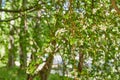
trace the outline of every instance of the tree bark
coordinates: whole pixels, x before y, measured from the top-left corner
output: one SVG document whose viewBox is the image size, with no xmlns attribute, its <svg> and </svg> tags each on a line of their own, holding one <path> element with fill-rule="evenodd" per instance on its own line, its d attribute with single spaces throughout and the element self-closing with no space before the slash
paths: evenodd
<svg viewBox="0 0 120 80">
<path fill-rule="evenodd" d="M 27 24 L 25 23 L 27 23 L 26 19 L 26 15 L 25 14 L 27 13 L 24 12 L 20 14 L 24 15 L 23 17 L 22 15 L 21 21 L 21 25 L 19 26 L 21 26 L 19 35 L 20 39 L 19 38 L 20 42 L 20 67 L 21 69 L 25 69 L 27 65 L 27 53 L 26 48 L 27 42 L 26 37 L 27 39 L 26 35 L 27 37 Z M 26 7 L 25 8 L 27 0 L 23 0 L 22 5 L 23 9 L 27 8 Z"/>
<path fill-rule="evenodd" d="M 51 67 L 52 67 L 53 59 L 53 54 L 50 54 L 50 55 L 47 60 L 46 64 L 43 66 L 42 70 L 39 71 L 40 77 L 41 79 L 39 80 L 47 80 L 50 73 Z"/>
<path fill-rule="evenodd" d="M 2 0 L 0 0 L 0 10 L 2 6 L 1 7 L 2 4 Z"/>
<path fill-rule="evenodd" d="M 111 0 L 112 5 L 115 10 L 116 10 L 118 14 L 120 14 L 120 10 L 116 4 L 116 0 Z"/>
<path fill-rule="evenodd" d="M 10 36 L 9 40 L 10 42 L 10 46 L 8 56 L 8 67 L 14 67 L 15 63 L 14 58 L 15 60 L 15 56 L 14 47 L 15 49 L 14 42 L 14 30 L 11 24 L 10 31 Z"/>
<path fill-rule="evenodd" d="M 82 72 L 83 64 L 83 53 L 79 53 L 79 59 L 78 68 L 78 72 L 82 73 L 80 72 Z"/>
<path fill-rule="evenodd" d="M 47 80 L 49 76 L 53 62 L 55 52 L 55 48 L 56 42 L 54 39 L 52 42 L 52 44 L 54 47 L 54 49 L 52 53 L 50 54 L 49 55 L 49 56 L 46 61 L 46 63 L 43 67 L 39 72 L 40 77 L 41 79 L 39 80 Z"/>
<path fill-rule="evenodd" d="M 34 77 L 32 75 L 28 74 L 27 75 L 27 80 L 33 80 Z"/>
<path fill-rule="evenodd" d="M 8 51 L 9 49 L 8 54 L 8 67 L 14 67 L 15 63 L 15 51 L 14 38 L 14 30 L 13 25 L 15 24 L 10 22 L 10 26 L 9 39 L 9 47 Z M 13 1 L 11 4 L 11 8 L 13 8 Z M 14 16 L 12 13 L 11 16 Z"/>
<path fill-rule="evenodd" d="M 0 10 L 2 7 L 2 0 L 0 0 Z M 2 13 L 0 11 L 0 21 L 2 17 L 1 15 Z"/>
</svg>

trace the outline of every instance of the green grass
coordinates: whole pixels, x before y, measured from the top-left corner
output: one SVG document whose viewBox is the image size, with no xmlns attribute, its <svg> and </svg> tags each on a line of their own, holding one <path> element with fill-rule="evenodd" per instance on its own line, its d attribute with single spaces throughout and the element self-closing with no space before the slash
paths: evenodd
<svg viewBox="0 0 120 80">
<path fill-rule="evenodd" d="M 49 80 L 73 80 L 73 79 L 66 77 L 59 76 L 58 74 L 51 74 L 48 79 Z"/>
<path fill-rule="evenodd" d="M 11 68 L 9 69 L 5 67 L 1 67 L 0 70 L 0 80 L 25 80 L 26 76 L 24 72 L 23 71 L 19 71 L 19 69 L 17 68 Z"/>
<path fill-rule="evenodd" d="M 7 67 L 0 67 L 0 80 L 26 80 L 26 73 L 25 75 L 24 71 L 20 71 L 18 67 L 8 69 Z M 50 74 L 49 78 L 47 79 L 50 80 L 72 80 L 72 79 L 65 77 L 60 76 L 57 74 Z M 34 80 L 39 80 L 39 78 L 35 78 Z"/>
</svg>

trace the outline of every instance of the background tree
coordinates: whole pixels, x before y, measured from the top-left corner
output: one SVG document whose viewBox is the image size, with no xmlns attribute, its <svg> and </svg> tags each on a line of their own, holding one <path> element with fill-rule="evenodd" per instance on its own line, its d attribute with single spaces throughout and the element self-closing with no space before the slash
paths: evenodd
<svg viewBox="0 0 120 80">
<path fill-rule="evenodd" d="M 56 1 L 48 0 L 40 0 L 42 1 L 36 0 L 31 1 L 29 0 L 18 0 L 20 1 L 12 0 L 1 0 L 0 2 L 2 6 L 0 9 L 1 16 L 0 21 L 0 46 L 2 46 L 0 50 L 1 52 L 0 62 L 8 67 L 13 67 L 15 70 L 17 65 L 18 72 L 14 73 L 18 76 L 17 73 L 22 73 L 24 70 L 25 78 L 27 73 L 27 79 L 30 80 L 38 79 L 45 80 L 49 79 L 49 76 L 51 76 L 52 65 L 54 64 L 54 56 L 59 55 L 63 58 L 61 63 L 62 67 L 61 72 L 62 70 L 62 78 L 75 79 L 113 79 L 118 80 L 120 71 L 119 72 L 120 64 L 119 60 L 120 50 L 120 39 L 119 34 L 120 36 L 119 21 L 120 21 L 119 16 L 119 0 L 103 0 L 105 1 L 97 0 L 54 0 Z M 19 62 L 19 65 L 15 64 Z M 0 69 L 3 70 L 5 69 Z"/>
</svg>

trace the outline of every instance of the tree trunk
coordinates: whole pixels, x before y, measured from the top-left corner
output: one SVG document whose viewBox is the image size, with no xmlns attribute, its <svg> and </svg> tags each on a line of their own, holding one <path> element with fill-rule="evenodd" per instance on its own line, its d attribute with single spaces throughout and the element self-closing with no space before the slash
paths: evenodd
<svg viewBox="0 0 120 80">
<path fill-rule="evenodd" d="M 8 67 L 14 67 L 15 63 L 15 51 L 14 38 L 14 32 L 15 34 L 14 30 L 15 32 L 13 25 L 15 24 L 10 22 L 10 27 L 9 40 L 9 47 L 8 51 L 9 49 L 8 54 Z M 11 4 L 11 8 L 13 8 L 13 1 Z M 14 16 L 14 14 L 11 14 L 11 16 Z"/>
<path fill-rule="evenodd" d="M 56 42 L 54 39 L 52 42 L 53 47 L 54 45 L 54 50 L 53 51 L 49 56 L 46 61 L 46 63 L 43 67 L 39 72 L 40 76 L 41 79 L 39 80 L 47 80 L 49 76 L 53 62 L 55 52 L 55 48 Z"/>
<path fill-rule="evenodd" d="M 0 0 L 0 9 L 2 6 L 1 7 L 2 4 L 2 0 Z"/>
<path fill-rule="evenodd" d="M 27 80 L 33 80 L 35 76 L 40 76 L 40 80 L 47 80 L 50 73 L 51 68 L 52 66 L 53 60 L 54 56 L 53 58 L 54 53 L 50 54 L 46 61 L 45 65 L 43 67 L 38 73 L 33 75 L 29 74 L 27 76 Z M 36 68 L 39 66 L 38 64 Z"/>
<path fill-rule="evenodd" d="M 2 0 L 0 0 L 0 9 L 2 9 Z M 2 12 L 0 12 L 0 21 L 2 18 Z M 1 27 L 1 23 L 0 25 Z"/>
<path fill-rule="evenodd" d="M 41 72 L 39 72 L 41 80 L 47 80 L 50 73 L 50 71 L 52 66 L 53 60 L 53 54 L 50 54 L 50 55 L 47 60 L 46 64 L 43 66 L 42 70 L 39 71 Z"/>
<path fill-rule="evenodd" d="M 14 60 L 15 56 L 14 47 L 14 30 L 11 24 L 10 29 L 10 39 L 9 37 L 10 41 L 10 45 L 8 55 L 8 67 L 14 67 L 15 61 Z"/>
<path fill-rule="evenodd" d="M 78 68 L 78 72 L 81 73 L 82 72 L 83 64 L 83 53 L 79 53 L 79 59 Z"/>
<path fill-rule="evenodd" d="M 20 39 L 19 38 L 20 42 L 20 67 L 21 69 L 25 69 L 27 65 L 27 53 L 26 48 L 27 42 L 26 44 L 27 39 L 26 41 L 27 36 L 26 38 L 27 34 L 26 32 L 27 32 L 26 18 L 26 14 L 25 16 L 26 13 L 24 12 L 20 14 L 23 15 L 21 19 L 21 26 L 20 24 L 21 27 L 19 35 Z M 26 5 L 27 0 L 23 0 L 22 6 L 24 10 Z"/>
<path fill-rule="evenodd" d="M 33 80 L 33 76 L 29 74 L 27 74 L 27 80 Z"/>
</svg>

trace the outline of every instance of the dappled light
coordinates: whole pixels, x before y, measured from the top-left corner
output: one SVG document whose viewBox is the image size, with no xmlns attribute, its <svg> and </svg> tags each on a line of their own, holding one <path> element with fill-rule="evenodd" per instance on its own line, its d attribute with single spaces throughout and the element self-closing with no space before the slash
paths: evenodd
<svg viewBox="0 0 120 80">
<path fill-rule="evenodd" d="M 0 0 L 0 80 L 119 80 L 120 78 L 120 0 Z"/>
</svg>

